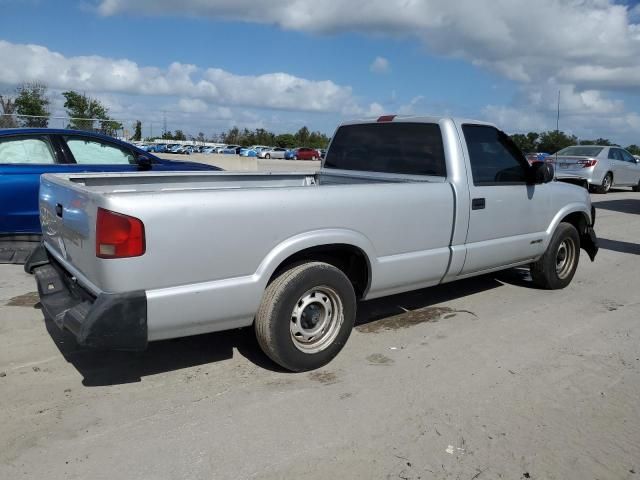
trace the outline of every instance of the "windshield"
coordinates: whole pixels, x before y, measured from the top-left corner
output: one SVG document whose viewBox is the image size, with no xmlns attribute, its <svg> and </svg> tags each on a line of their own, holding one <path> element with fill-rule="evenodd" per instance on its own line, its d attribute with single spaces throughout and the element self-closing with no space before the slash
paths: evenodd
<svg viewBox="0 0 640 480">
<path fill-rule="evenodd" d="M 584 156 L 591 157 L 599 155 L 603 148 L 602 147 L 586 146 L 571 146 L 573 147 L 568 147 L 557 152 L 557 155 L 572 156 Z"/>
</svg>

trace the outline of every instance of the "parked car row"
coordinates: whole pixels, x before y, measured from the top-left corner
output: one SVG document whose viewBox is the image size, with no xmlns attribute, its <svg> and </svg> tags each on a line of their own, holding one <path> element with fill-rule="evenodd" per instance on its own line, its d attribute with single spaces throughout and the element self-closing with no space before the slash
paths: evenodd
<svg viewBox="0 0 640 480">
<path fill-rule="evenodd" d="M 318 160 L 324 157 L 326 150 L 306 147 L 301 147 L 290 149 L 261 145 L 256 145 L 247 147 L 233 144 L 215 147 L 211 146 L 183 145 L 177 144 L 144 144 L 137 147 L 147 152 L 160 153 L 187 154 L 199 153 L 208 154 L 214 153 L 221 154 L 234 154 L 246 157 L 256 157 L 266 159 Z"/>
<path fill-rule="evenodd" d="M 215 153 L 216 147 L 192 145 L 172 144 L 143 144 L 136 147 L 146 152 L 159 153 L 187 154 L 198 153 Z"/>
</svg>

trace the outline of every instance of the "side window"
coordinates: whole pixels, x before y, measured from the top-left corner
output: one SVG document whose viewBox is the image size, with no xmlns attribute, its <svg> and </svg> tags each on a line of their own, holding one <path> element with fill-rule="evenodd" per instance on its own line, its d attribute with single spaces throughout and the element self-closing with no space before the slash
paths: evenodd
<svg viewBox="0 0 640 480">
<path fill-rule="evenodd" d="M 45 140 L 41 138 L 11 138 L 9 139 L 0 139 L 0 164 L 55 164 L 55 156 L 49 143 Z"/>
<path fill-rule="evenodd" d="M 66 142 L 75 159 L 77 164 L 100 164 L 104 165 L 109 164 L 131 164 L 135 163 L 135 159 L 131 151 L 126 149 L 111 145 L 87 138 L 77 137 L 65 137 Z"/>
<path fill-rule="evenodd" d="M 635 160 L 635 159 L 630 153 L 625 150 L 620 150 L 621 153 L 624 160 L 625 161 L 631 163 L 636 163 Z"/>
<path fill-rule="evenodd" d="M 620 150 L 616 148 L 610 148 L 608 156 L 609 159 L 620 160 L 618 161 L 623 161 L 623 157 Z"/>
<path fill-rule="evenodd" d="M 527 177 L 527 163 L 522 154 L 508 136 L 493 127 L 467 124 L 462 127 L 468 149 L 474 185 L 479 186 L 526 183 Z"/>
</svg>

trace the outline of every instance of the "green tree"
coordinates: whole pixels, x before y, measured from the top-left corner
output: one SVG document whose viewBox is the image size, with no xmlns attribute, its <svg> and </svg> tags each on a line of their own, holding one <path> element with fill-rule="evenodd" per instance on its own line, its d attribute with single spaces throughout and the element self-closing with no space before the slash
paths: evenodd
<svg viewBox="0 0 640 480">
<path fill-rule="evenodd" d="M 291 148 L 297 146 L 296 139 L 294 135 L 290 134 L 280 134 L 275 137 L 274 142 L 276 146 L 283 148 Z"/>
<path fill-rule="evenodd" d="M 142 124 L 140 120 L 137 120 L 135 124 L 134 130 L 134 134 L 132 138 L 133 141 L 140 141 L 142 138 Z"/>
<path fill-rule="evenodd" d="M 640 146 L 633 144 L 628 146 L 625 149 L 633 155 L 640 155 Z"/>
<path fill-rule="evenodd" d="M 64 106 L 70 119 L 68 128 L 73 128 L 81 130 L 93 130 L 96 119 L 102 121 L 106 121 L 104 126 L 109 127 L 116 126 L 109 123 L 108 110 L 100 101 L 74 91 L 68 91 L 61 93 L 65 98 Z"/>
<path fill-rule="evenodd" d="M 16 89 L 17 96 L 15 102 L 17 114 L 26 116 L 19 121 L 23 127 L 37 127 L 44 128 L 48 126 L 49 118 L 50 114 L 49 109 L 50 102 L 47 96 L 47 89 L 46 85 L 36 82 L 31 83 L 25 83 Z"/>
<path fill-rule="evenodd" d="M 538 149 L 540 152 L 555 153 L 560 150 L 567 147 L 578 143 L 578 138 L 572 135 L 570 136 L 561 131 L 549 131 L 541 133 L 538 145 Z"/>
<path fill-rule="evenodd" d="M 308 142 L 308 146 L 314 148 L 327 148 L 330 139 L 323 133 L 315 131 L 310 134 Z"/>
<path fill-rule="evenodd" d="M 173 139 L 178 140 L 186 140 L 186 136 L 182 130 L 175 130 L 173 137 Z"/>
<path fill-rule="evenodd" d="M 114 136 L 118 136 L 119 133 L 123 131 L 123 124 L 114 120 L 101 120 L 99 124 L 100 126 L 99 128 L 101 132 L 107 135 Z"/>
<path fill-rule="evenodd" d="M 196 138 L 197 141 L 200 142 L 205 142 L 206 140 L 205 136 L 203 132 L 199 132 L 197 137 Z"/>
<path fill-rule="evenodd" d="M 13 115 L 16 109 L 15 102 L 13 98 L 0 95 L 0 128 L 13 128 L 17 127 L 17 123 Z"/>
<path fill-rule="evenodd" d="M 238 127 L 234 126 L 227 132 L 222 135 L 223 142 L 229 145 L 232 145 L 239 144 L 240 140 L 240 132 Z"/>
<path fill-rule="evenodd" d="M 520 149 L 524 153 L 536 152 L 538 147 L 539 134 L 535 132 L 530 132 L 526 134 L 517 134 L 511 135 L 511 138 L 514 142 Z"/>
<path fill-rule="evenodd" d="M 608 139 L 600 138 L 598 138 L 594 140 L 580 140 L 579 144 L 582 145 L 592 145 L 609 146 L 613 146 L 614 144 Z"/>
<path fill-rule="evenodd" d="M 275 134 L 264 129 L 259 128 L 254 131 L 255 139 L 255 144 L 262 145 L 275 145 Z"/>
<path fill-rule="evenodd" d="M 307 127 L 305 126 L 304 126 L 298 130 L 295 135 L 295 141 L 298 146 L 308 146 L 309 141 L 310 133 Z"/>
</svg>

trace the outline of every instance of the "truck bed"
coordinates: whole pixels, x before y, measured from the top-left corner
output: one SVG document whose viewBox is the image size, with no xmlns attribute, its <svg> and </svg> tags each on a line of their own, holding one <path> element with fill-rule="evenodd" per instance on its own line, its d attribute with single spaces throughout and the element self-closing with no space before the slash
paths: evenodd
<svg viewBox="0 0 640 480">
<path fill-rule="evenodd" d="M 354 232 L 376 249 L 376 256 L 424 252 L 449 246 L 453 226 L 454 196 L 451 185 L 442 178 L 416 177 L 401 175 L 330 170 L 315 173 L 269 174 L 215 172 L 57 175 L 46 174 L 41 179 L 40 206 L 44 239 L 49 249 L 67 258 L 80 279 L 85 278 L 91 289 L 110 292 L 125 291 L 135 288 L 153 289 L 254 274 L 270 251 L 288 239 L 311 232 L 336 230 Z M 98 207 L 138 218 L 144 223 L 147 247 L 145 256 L 122 260 L 96 260 L 95 243 L 95 228 Z M 158 274 L 167 269 L 167 264 L 173 265 L 171 278 Z M 437 266 L 448 261 L 448 255 L 443 255 Z M 425 182 L 433 183 L 425 189 Z"/>
<path fill-rule="evenodd" d="M 328 172 L 324 171 L 311 174 L 291 173 L 235 173 L 223 172 L 183 173 L 109 174 L 61 175 L 76 185 L 82 186 L 84 190 L 100 194 L 123 193 L 147 193 L 173 191 L 210 190 L 256 188 L 275 188 L 312 187 L 332 185 L 349 185 L 383 183 L 400 183 L 426 181 L 424 177 L 419 178 L 410 176 L 342 171 Z"/>
</svg>

